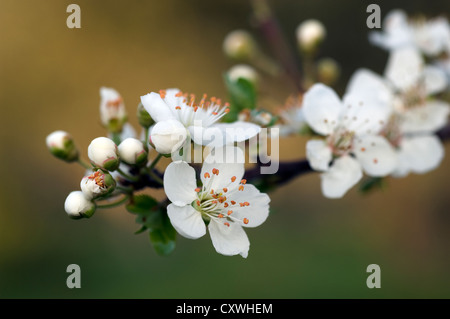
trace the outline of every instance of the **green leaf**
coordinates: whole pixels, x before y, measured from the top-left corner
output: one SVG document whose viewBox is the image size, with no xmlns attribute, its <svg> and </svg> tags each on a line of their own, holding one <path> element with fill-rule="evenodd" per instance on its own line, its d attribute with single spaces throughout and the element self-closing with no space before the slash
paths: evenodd
<svg viewBox="0 0 450 319">
<path fill-rule="evenodd" d="M 157 209 L 158 203 L 155 199 L 147 195 L 143 194 L 142 195 L 138 195 L 134 196 L 130 202 L 126 205 L 126 209 L 131 213 L 136 214 L 142 214 L 146 215 L 150 214 L 153 210 Z"/>
<path fill-rule="evenodd" d="M 161 223 L 159 228 L 150 229 L 149 236 L 151 242 L 154 248 L 158 254 L 166 256 L 172 252 L 175 248 L 176 231 L 171 224 L 165 209 L 160 209 L 159 213 L 161 217 Z"/>
<path fill-rule="evenodd" d="M 224 75 L 224 79 L 225 83 L 229 96 L 230 108 L 230 112 L 223 118 L 229 122 L 234 121 L 237 119 L 239 112 L 248 109 L 253 110 L 256 106 L 256 99 L 257 99 L 255 86 L 249 81 L 243 78 L 240 78 L 236 81 L 231 80 L 227 75 Z"/>
<path fill-rule="evenodd" d="M 362 181 L 360 185 L 359 189 L 361 193 L 366 194 L 376 189 L 380 190 L 384 190 L 386 186 L 386 184 L 385 180 L 381 177 L 369 177 Z"/>
</svg>

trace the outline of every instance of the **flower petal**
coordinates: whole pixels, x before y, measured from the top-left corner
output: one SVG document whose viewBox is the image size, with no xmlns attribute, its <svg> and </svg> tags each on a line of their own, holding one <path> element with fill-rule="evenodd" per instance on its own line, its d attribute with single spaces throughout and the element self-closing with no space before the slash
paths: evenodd
<svg viewBox="0 0 450 319">
<path fill-rule="evenodd" d="M 222 130 L 213 126 L 211 127 L 193 126 L 189 126 L 188 129 L 190 133 L 191 137 L 195 144 L 207 146 L 212 148 L 216 147 L 220 147 L 225 145 L 227 138 Z"/>
<path fill-rule="evenodd" d="M 439 93 L 445 90 L 448 84 L 446 75 L 444 71 L 437 67 L 431 66 L 426 66 L 423 73 L 425 83 L 426 91 L 428 95 L 432 95 L 438 93 Z"/>
<path fill-rule="evenodd" d="M 230 200 L 233 200 L 237 203 L 242 203 L 247 202 L 250 204 L 247 206 L 239 206 L 231 208 L 232 212 L 232 216 L 242 220 L 247 219 L 247 224 L 243 223 L 239 223 L 244 227 L 256 227 L 262 224 L 267 218 L 269 214 L 269 207 L 270 199 L 268 195 L 259 191 L 255 186 L 247 183 L 242 191 L 238 191 L 234 193 L 230 196 Z"/>
<path fill-rule="evenodd" d="M 242 227 L 238 223 L 230 222 L 228 227 L 221 222 L 214 219 L 210 222 L 208 227 L 213 245 L 217 252 L 224 255 L 229 256 L 240 254 L 242 257 L 246 258 L 248 254 L 250 243 L 246 234 Z"/>
<path fill-rule="evenodd" d="M 256 136 L 261 130 L 260 126 L 252 123 L 241 121 L 230 123 L 218 123 L 211 126 L 212 127 L 218 128 L 223 132 L 223 136 L 226 136 L 226 144 L 231 144 L 235 142 L 242 142 Z"/>
<path fill-rule="evenodd" d="M 164 175 L 164 189 L 167 196 L 170 201 L 174 204 L 178 206 L 190 205 L 197 197 L 195 190 L 197 188 L 195 172 L 195 169 L 187 164 L 186 162 L 178 161 L 169 164 L 166 169 Z"/>
<path fill-rule="evenodd" d="M 345 111 L 341 115 L 340 122 L 346 129 L 354 132 L 358 135 L 370 134 L 371 135 L 376 134 L 382 130 L 387 122 L 392 112 L 392 104 L 387 101 L 382 102 L 380 99 L 374 99 L 370 96 L 366 95 L 362 93 L 351 93 L 344 96 Z"/>
<path fill-rule="evenodd" d="M 321 183 L 322 191 L 325 197 L 330 198 L 340 198 L 362 178 L 362 172 L 361 165 L 353 158 L 349 156 L 344 156 L 335 160 L 329 170 L 321 175 Z"/>
<path fill-rule="evenodd" d="M 384 78 L 372 71 L 367 69 L 361 68 L 354 73 L 349 81 L 348 86 L 347 84 L 346 94 L 357 94 L 368 97 L 375 104 L 381 103 L 384 104 L 388 104 L 392 102 L 393 95 L 390 88 L 387 84 Z"/>
<path fill-rule="evenodd" d="M 444 157 L 444 148 L 441 141 L 435 135 L 427 135 L 423 136 L 405 137 L 400 144 L 399 155 L 399 162 L 400 172 L 403 171 L 403 174 L 396 174 L 405 176 L 407 171 L 411 171 L 418 174 L 426 173 L 438 167 Z"/>
<path fill-rule="evenodd" d="M 191 205 L 187 205 L 182 207 L 177 206 L 171 203 L 167 208 L 167 213 L 171 223 L 178 233 L 184 237 L 191 239 L 196 239 L 201 237 L 206 234 L 206 227 L 200 213 L 194 209 Z"/>
<path fill-rule="evenodd" d="M 244 168 L 245 158 L 243 151 L 237 147 L 228 146 L 221 148 L 215 148 L 206 158 L 203 164 L 201 172 L 201 178 L 203 185 L 210 185 L 210 189 L 218 190 L 226 187 L 231 190 L 237 188 L 244 174 L 245 170 Z M 213 174 L 214 170 L 217 174 Z"/>
<path fill-rule="evenodd" d="M 337 125 L 339 115 L 343 109 L 342 103 L 336 93 L 332 89 L 325 85 L 321 84 L 315 84 L 305 93 L 302 107 L 306 122 L 313 130 L 322 135 L 329 135 Z"/>
<path fill-rule="evenodd" d="M 448 120 L 448 116 L 450 111 L 450 104 L 443 101 L 437 100 L 428 101 L 424 106 L 417 107 L 409 109 L 403 113 L 403 119 L 402 117 L 401 127 L 402 131 L 406 133 L 429 132 L 434 132 L 440 129 L 446 125 Z"/>
<path fill-rule="evenodd" d="M 141 97 L 141 101 L 144 107 L 150 115 L 155 122 L 158 122 L 168 120 L 177 120 L 167 104 L 164 101 L 159 94 L 153 92 L 148 94 Z"/>
<path fill-rule="evenodd" d="M 361 165 L 364 171 L 370 176 L 374 176 L 376 177 L 390 175 L 397 166 L 397 156 L 395 150 L 385 138 L 381 136 L 365 136 L 355 140 L 354 149 L 353 153 L 354 153 L 358 161 Z"/>
<path fill-rule="evenodd" d="M 314 170 L 323 171 L 328 170 L 330 163 L 332 159 L 332 151 L 331 149 L 324 140 L 309 140 L 306 145 L 306 156 L 310 165 Z"/>
<path fill-rule="evenodd" d="M 392 83 L 395 87 L 401 91 L 405 91 L 409 89 L 417 83 L 418 83 L 423 71 L 424 62 L 419 52 L 415 48 L 407 47 L 406 48 L 398 49 L 391 52 L 386 66 L 385 75 Z"/>
</svg>

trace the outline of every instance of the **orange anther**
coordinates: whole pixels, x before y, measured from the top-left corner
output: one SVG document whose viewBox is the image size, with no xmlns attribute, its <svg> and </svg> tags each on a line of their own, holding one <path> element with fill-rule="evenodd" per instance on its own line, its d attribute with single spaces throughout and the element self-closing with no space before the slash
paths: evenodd
<svg viewBox="0 0 450 319">
<path fill-rule="evenodd" d="M 240 183 L 242 184 L 246 184 L 247 180 L 246 179 L 242 179 Z"/>
<path fill-rule="evenodd" d="M 219 173 L 219 170 L 215 168 L 213 168 L 212 173 L 216 175 L 220 174 Z"/>
<path fill-rule="evenodd" d="M 230 210 L 227 212 L 227 215 L 231 215 L 233 212 L 234 211 Z"/>
<path fill-rule="evenodd" d="M 249 206 L 251 204 L 248 202 L 244 202 L 244 206 Z"/>
<path fill-rule="evenodd" d="M 227 222 L 225 222 L 224 225 L 228 227 L 230 227 L 230 224 Z"/>
<path fill-rule="evenodd" d="M 223 218 L 224 216 L 224 215 L 220 213 L 218 216 L 218 218 Z"/>
<path fill-rule="evenodd" d="M 204 175 L 204 178 L 210 178 L 210 175 L 207 171 Z"/>
<path fill-rule="evenodd" d="M 176 106 L 175 109 L 177 110 L 181 110 L 181 107 L 180 106 Z"/>
<path fill-rule="evenodd" d="M 223 188 L 223 192 L 225 193 L 229 190 L 227 188 Z"/>
<path fill-rule="evenodd" d="M 243 221 L 244 224 L 248 224 L 249 222 L 250 221 L 246 218 L 244 218 Z"/>
<path fill-rule="evenodd" d="M 239 191 L 243 191 L 244 190 L 244 186 L 242 185 L 239 186 Z"/>
<path fill-rule="evenodd" d="M 232 200 L 231 203 L 233 205 L 237 204 L 236 203 L 236 202 Z"/>
<path fill-rule="evenodd" d="M 235 182 L 236 178 L 236 176 L 232 176 L 234 177 L 231 177 L 231 181 L 234 182 Z"/>
<path fill-rule="evenodd" d="M 199 193 L 197 192 L 200 192 L 201 188 L 197 188 L 196 187 L 195 192 Z"/>
<path fill-rule="evenodd" d="M 228 203 L 224 203 L 224 207 L 226 208 L 230 205 Z"/>
</svg>

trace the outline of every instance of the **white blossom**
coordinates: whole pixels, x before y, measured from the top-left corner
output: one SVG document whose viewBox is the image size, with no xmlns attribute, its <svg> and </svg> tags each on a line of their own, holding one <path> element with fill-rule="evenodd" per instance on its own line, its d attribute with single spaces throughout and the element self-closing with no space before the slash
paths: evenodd
<svg viewBox="0 0 450 319">
<path fill-rule="evenodd" d="M 91 141 L 90 145 L 88 147 L 88 156 L 92 164 L 98 167 L 113 171 L 118 167 L 120 163 L 118 154 L 118 150 L 117 146 L 111 139 L 104 137 L 98 137 Z"/>
<path fill-rule="evenodd" d="M 95 204 L 91 200 L 87 199 L 82 191 L 72 191 L 68 196 L 65 201 L 64 207 L 67 214 L 72 218 L 90 217 L 94 214 L 95 210 Z"/>
<path fill-rule="evenodd" d="M 128 164 L 134 165 L 135 164 L 139 164 L 143 163 L 147 161 L 147 152 L 144 147 L 144 145 L 139 139 L 131 138 L 127 138 L 120 143 L 118 147 L 118 150 L 121 161 L 122 160 Z"/>
<path fill-rule="evenodd" d="M 210 154 L 205 160 L 201 172 L 201 186 L 198 187 L 194 168 L 182 161 L 172 162 L 167 168 L 164 175 L 164 189 L 168 198 L 172 202 L 168 207 L 168 215 L 172 224 L 179 234 L 187 238 L 195 239 L 204 236 L 208 227 L 213 245 L 217 252 L 226 255 L 233 255 L 240 254 L 243 258 L 247 257 L 250 243 L 243 227 L 256 227 L 262 224 L 268 216 L 270 199 L 266 194 L 260 193 L 257 188 L 249 184 L 243 179 L 244 171 L 243 153 L 239 148 L 228 147 L 226 148 L 216 148 L 214 154 Z M 238 161 L 231 161 L 233 154 L 237 155 Z M 228 160 L 222 160 L 224 154 Z"/>
</svg>

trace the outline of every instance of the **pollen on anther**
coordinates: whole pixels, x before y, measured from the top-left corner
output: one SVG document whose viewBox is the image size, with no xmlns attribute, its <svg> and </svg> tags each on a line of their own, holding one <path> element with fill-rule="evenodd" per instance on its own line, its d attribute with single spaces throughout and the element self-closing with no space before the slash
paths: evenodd
<svg viewBox="0 0 450 319">
<path fill-rule="evenodd" d="M 233 205 L 237 204 L 236 203 L 236 202 L 232 200 L 231 203 Z"/>
<path fill-rule="evenodd" d="M 227 222 L 225 222 L 224 225 L 228 227 L 230 227 L 230 224 Z"/>
<path fill-rule="evenodd" d="M 240 183 L 242 184 L 246 184 L 247 180 L 246 179 L 242 179 Z"/>
<path fill-rule="evenodd" d="M 231 215 L 233 212 L 234 211 L 230 210 L 227 212 L 227 215 Z"/>
<path fill-rule="evenodd" d="M 227 188 L 223 188 L 223 192 L 225 193 L 229 190 Z"/>
<path fill-rule="evenodd" d="M 236 178 L 236 176 L 232 176 L 234 177 L 231 177 L 231 181 L 234 182 L 235 182 Z"/>
<path fill-rule="evenodd" d="M 243 221 L 244 224 L 248 224 L 249 222 L 250 221 L 246 218 L 244 218 Z"/>
<path fill-rule="evenodd" d="M 197 192 L 200 192 L 201 188 L 197 188 L 196 187 L 195 192 L 199 193 Z"/>
<path fill-rule="evenodd" d="M 220 213 L 218 216 L 218 218 L 223 218 L 224 216 L 224 215 Z"/>
<path fill-rule="evenodd" d="M 242 185 L 240 185 L 238 189 L 240 190 L 238 191 L 243 191 L 244 190 L 244 186 Z"/>
<path fill-rule="evenodd" d="M 226 208 L 230 205 L 229 204 L 225 202 L 224 205 L 225 209 Z"/>
<path fill-rule="evenodd" d="M 207 171 L 204 175 L 204 178 L 210 178 L 210 175 Z"/>
<path fill-rule="evenodd" d="M 175 109 L 177 110 L 181 110 L 181 107 L 180 106 L 176 106 Z"/>
<path fill-rule="evenodd" d="M 249 206 L 251 204 L 248 202 L 244 202 L 244 206 Z"/>
<path fill-rule="evenodd" d="M 212 172 L 214 175 L 218 175 L 219 174 L 219 170 L 215 168 L 213 168 Z"/>
<path fill-rule="evenodd" d="M 239 203 L 240 207 L 244 207 L 246 205 L 243 203 Z"/>
</svg>

